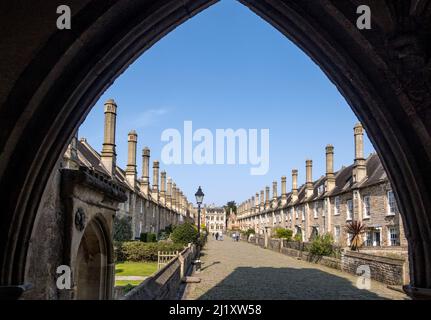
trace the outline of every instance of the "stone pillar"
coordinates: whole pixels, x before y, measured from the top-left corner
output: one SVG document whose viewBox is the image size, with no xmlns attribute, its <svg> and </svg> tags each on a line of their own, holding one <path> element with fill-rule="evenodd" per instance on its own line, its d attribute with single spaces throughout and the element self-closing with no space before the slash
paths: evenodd
<svg viewBox="0 0 431 320">
<path fill-rule="evenodd" d="M 141 182 L 141 192 L 146 196 L 150 195 L 149 194 L 149 169 L 150 153 L 150 149 L 147 147 L 145 147 L 142 152 L 142 158 L 143 162 L 142 171 L 143 172 Z"/>
<path fill-rule="evenodd" d="M 312 160 L 306 160 L 306 198 L 308 198 L 312 196 L 313 194 L 313 190 L 312 171 Z"/>
<path fill-rule="evenodd" d="M 259 194 L 260 193 L 256 192 L 255 203 L 255 212 L 256 214 L 261 210 L 259 209 L 260 203 L 259 198 Z"/>
<path fill-rule="evenodd" d="M 361 182 L 367 175 L 366 168 L 366 161 L 364 157 L 363 128 L 359 122 L 354 128 L 355 155 L 354 165 L 353 170 L 353 183 Z"/>
<path fill-rule="evenodd" d="M 159 162 L 157 161 L 153 161 L 153 178 L 152 193 L 152 197 L 157 203 L 159 200 Z"/>
<path fill-rule="evenodd" d="M 260 211 L 263 211 L 265 206 L 264 194 L 264 190 L 261 190 L 260 195 Z"/>
<path fill-rule="evenodd" d="M 292 192 L 291 201 L 292 203 L 296 201 L 297 201 L 298 197 L 298 183 L 297 185 L 298 177 L 298 171 L 297 169 L 293 169 L 292 172 Z"/>
<path fill-rule="evenodd" d="M 282 176 L 281 179 L 281 203 L 283 207 L 287 202 L 286 180 L 286 176 Z"/>
<path fill-rule="evenodd" d="M 137 135 L 136 131 L 132 130 L 128 135 L 128 160 L 126 170 L 126 178 L 129 184 L 135 189 L 137 176 L 136 156 L 137 146 L 137 139 L 138 135 Z"/>
<path fill-rule="evenodd" d="M 110 99 L 105 103 L 104 108 L 105 119 L 104 124 L 104 141 L 102 150 L 101 155 L 101 162 L 108 172 L 112 178 L 115 174 L 116 162 L 116 147 L 115 143 L 116 123 L 116 116 L 117 106 L 114 100 Z"/>
<path fill-rule="evenodd" d="M 275 208 L 277 206 L 278 198 L 277 185 L 277 181 L 273 181 L 273 207 Z"/>
<path fill-rule="evenodd" d="M 166 205 L 166 171 L 162 171 L 160 175 L 161 175 L 160 188 L 160 200 L 162 204 L 162 205 Z"/>
</svg>

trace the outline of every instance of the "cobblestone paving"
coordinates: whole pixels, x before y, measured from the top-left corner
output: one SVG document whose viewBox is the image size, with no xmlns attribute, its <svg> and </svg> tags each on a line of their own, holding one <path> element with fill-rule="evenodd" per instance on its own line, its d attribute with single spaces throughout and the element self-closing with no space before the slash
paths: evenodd
<svg viewBox="0 0 431 320">
<path fill-rule="evenodd" d="M 211 238 L 202 253 L 202 271 L 194 276 L 201 277 L 201 282 L 197 284 L 189 284 L 186 289 L 184 299 L 190 300 L 201 299 L 215 299 L 226 300 L 231 299 L 262 300 L 269 299 L 273 300 L 282 299 L 408 299 L 404 294 L 387 288 L 384 284 L 372 281 L 370 291 L 356 288 L 357 277 L 333 269 L 299 260 L 276 252 L 243 242 L 235 242 L 231 239 L 226 237 L 224 241 L 216 241 Z"/>
</svg>

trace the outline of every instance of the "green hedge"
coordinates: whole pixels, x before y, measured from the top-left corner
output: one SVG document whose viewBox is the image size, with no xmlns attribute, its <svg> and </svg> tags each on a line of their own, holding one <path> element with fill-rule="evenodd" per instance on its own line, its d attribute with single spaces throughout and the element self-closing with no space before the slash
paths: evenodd
<svg viewBox="0 0 431 320">
<path fill-rule="evenodd" d="M 141 233 L 140 236 L 140 241 L 143 242 L 157 242 L 157 237 L 155 233 Z"/>
<path fill-rule="evenodd" d="M 293 231 L 289 229 L 279 227 L 274 230 L 274 234 L 275 238 L 281 238 L 286 239 L 289 241 L 292 239 Z"/>
<path fill-rule="evenodd" d="M 134 262 L 147 261 L 157 261 L 158 251 L 182 251 L 185 245 L 172 243 L 162 242 L 152 243 L 148 243 L 137 241 L 130 241 L 132 242 L 115 243 L 114 247 L 115 251 L 115 258 L 116 262 L 130 261 Z"/>
</svg>

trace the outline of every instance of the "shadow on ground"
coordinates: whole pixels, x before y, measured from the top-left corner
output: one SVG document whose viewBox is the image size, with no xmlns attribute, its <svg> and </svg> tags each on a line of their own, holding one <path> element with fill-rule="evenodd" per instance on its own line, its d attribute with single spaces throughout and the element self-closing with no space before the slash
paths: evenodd
<svg viewBox="0 0 431 320">
<path fill-rule="evenodd" d="M 260 267 L 255 268 L 249 267 L 238 267 L 228 276 L 200 297 L 199 300 L 205 300 L 218 299 L 222 300 L 233 299 L 258 300 L 285 300 L 290 299 L 329 300 L 373 300 L 378 299 L 383 300 L 387 299 L 367 290 L 363 290 L 359 289 L 349 281 L 345 279 L 319 270 L 307 268 L 303 269 Z"/>
</svg>

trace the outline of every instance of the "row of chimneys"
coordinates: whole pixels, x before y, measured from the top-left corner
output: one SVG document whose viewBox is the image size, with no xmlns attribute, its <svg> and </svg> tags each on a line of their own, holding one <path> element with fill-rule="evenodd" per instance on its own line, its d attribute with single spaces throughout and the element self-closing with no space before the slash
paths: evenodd
<svg viewBox="0 0 431 320">
<path fill-rule="evenodd" d="M 363 139 L 364 131 L 362 126 L 359 122 L 354 128 L 355 157 L 353 169 L 353 183 L 360 182 L 367 176 L 366 167 L 366 161 L 364 157 L 364 146 Z M 270 195 L 270 187 L 266 186 L 265 190 L 260 190 L 260 202 L 259 199 L 259 192 L 241 204 L 238 209 L 239 214 L 253 210 L 256 211 L 260 211 L 269 208 L 271 204 Z M 334 162 L 334 147 L 331 145 L 326 145 L 326 174 L 325 191 L 327 192 L 332 191 L 335 187 Z M 313 195 L 312 162 L 312 160 L 306 160 L 306 171 L 305 198 L 307 199 Z M 291 203 L 297 202 L 298 197 L 298 169 L 292 169 L 292 182 Z M 281 205 L 283 206 L 287 204 L 286 178 L 284 175 L 281 179 Z M 273 207 L 274 209 L 278 203 L 277 186 L 277 181 L 273 181 L 273 195 L 272 199 Z"/>
<path fill-rule="evenodd" d="M 152 188 L 150 188 L 149 172 L 150 156 L 150 149 L 146 147 L 142 150 L 143 170 L 140 186 L 141 192 L 146 196 L 151 195 L 154 200 L 161 203 L 169 208 L 184 214 L 188 210 L 192 210 L 192 203 L 189 203 L 186 197 L 183 193 L 170 178 L 166 179 L 166 171 L 160 172 L 160 191 L 159 188 L 159 161 L 153 161 L 153 181 Z M 104 129 L 104 141 L 101 156 L 101 162 L 113 178 L 116 166 L 116 146 L 115 141 L 116 123 L 117 105 L 114 100 L 110 99 L 105 104 L 104 112 L 105 116 Z M 136 163 L 137 147 L 137 141 L 138 135 L 133 129 L 128 135 L 128 158 L 126 170 L 126 179 L 135 191 L 137 179 L 137 167 Z"/>
</svg>

